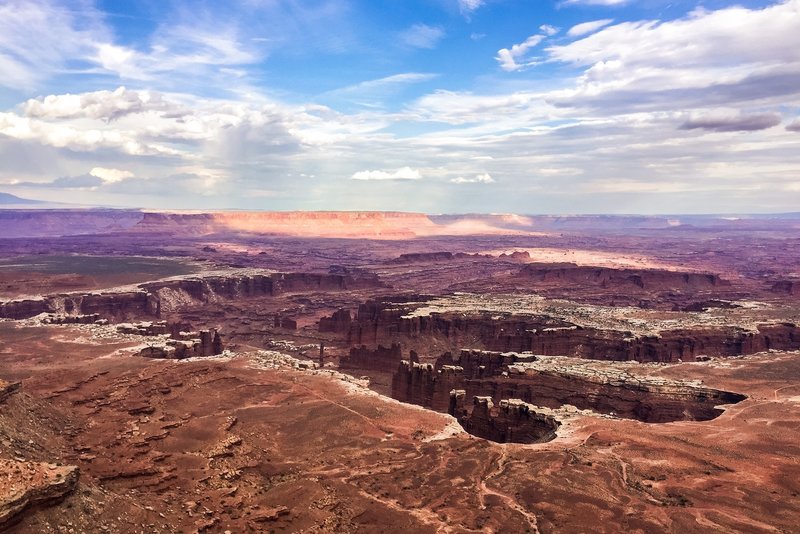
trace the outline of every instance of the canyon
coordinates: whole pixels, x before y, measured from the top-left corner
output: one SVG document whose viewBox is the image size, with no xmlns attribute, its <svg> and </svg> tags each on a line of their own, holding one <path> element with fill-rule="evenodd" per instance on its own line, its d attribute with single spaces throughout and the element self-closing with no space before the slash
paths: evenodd
<svg viewBox="0 0 800 534">
<path fill-rule="evenodd" d="M 749 219 L 631 217 L 455 216 L 366 212 L 333 213 L 149 212 L 130 210 L 0 210 L 7 232 L 0 237 L 0 472 L 0 528 L 12 531 L 214 532 L 313 531 L 449 532 L 790 531 L 797 522 L 800 353 L 797 218 Z"/>
</svg>

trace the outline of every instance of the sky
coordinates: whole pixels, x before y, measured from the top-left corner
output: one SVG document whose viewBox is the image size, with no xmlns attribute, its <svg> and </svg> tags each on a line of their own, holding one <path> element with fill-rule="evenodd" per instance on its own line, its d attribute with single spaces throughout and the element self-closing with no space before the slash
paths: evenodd
<svg viewBox="0 0 800 534">
<path fill-rule="evenodd" d="M 168 209 L 393 210 L 435 213 L 752 213 L 800 211 L 800 2 L 645 0 L 234 0 L 228 2 L 160 0 L 1 0 L 0 5 L 0 190 L 28 198 L 71 203 Z"/>
</svg>

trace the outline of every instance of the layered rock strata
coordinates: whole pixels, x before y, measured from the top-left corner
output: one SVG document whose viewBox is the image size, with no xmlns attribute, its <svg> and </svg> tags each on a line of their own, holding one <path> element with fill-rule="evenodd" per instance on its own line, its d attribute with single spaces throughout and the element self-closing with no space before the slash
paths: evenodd
<svg viewBox="0 0 800 534">
<path fill-rule="evenodd" d="M 547 355 L 567 355 L 581 358 L 616 361 L 664 362 L 693 361 L 699 356 L 736 356 L 771 350 L 800 350 L 800 328 L 794 323 L 760 324 L 753 329 L 720 326 L 674 327 L 659 332 L 643 333 L 578 325 L 562 319 L 546 315 L 517 315 L 508 313 L 498 314 L 478 311 L 464 312 L 433 312 L 425 314 L 413 314 L 414 308 L 391 302 L 369 301 L 359 306 L 355 318 L 346 310 L 341 310 L 320 321 L 320 331 L 339 333 L 349 345 L 376 345 L 420 339 L 442 339 L 452 346 L 478 346 L 490 351 L 505 352 L 528 352 Z"/>
<path fill-rule="evenodd" d="M 490 397 L 474 396 L 471 410 L 467 410 L 465 406 L 466 393 L 462 390 L 453 390 L 451 394 L 450 415 L 455 416 L 463 428 L 469 433 L 488 440 L 503 443 L 541 443 L 550 441 L 556 437 L 556 432 L 562 424 L 553 416 L 537 411 L 537 408 L 518 399 L 503 399 L 496 407 Z"/>
<path fill-rule="evenodd" d="M 4 459 L 0 459 L 0 530 L 13 524 L 28 509 L 35 506 L 50 505 L 60 502 L 63 498 L 75 489 L 78 481 L 79 471 L 76 466 L 62 466 L 53 464 Z"/>
<path fill-rule="evenodd" d="M 160 317 L 161 313 L 179 308 L 208 302 L 296 293 L 324 291 L 341 291 L 377 287 L 381 285 L 377 277 L 306 273 L 269 273 L 265 274 L 232 274 L 182 278 L 142 284 L 134 291 L 112 291 L 101 293 L 53 295 L 41 298 L 15 300 L 0 302 L 0 318 L 25 319 L 44 313 L 54 314 L 65 317 L 95 315 L 106 319 L 118 321 L 135 318 Z"/>
<path fill-rule="evenodd" d="M 622 288 L 634 286 L 641 289 L 648 290 L 691 289 L 711 289 L 721 286 L 729 286 L 730 282 L 721 278 L 717 274 L 696 272 L 685 272 L 660 269 L 632 269 L 588 266 L 571 263 L 529 263 L 521 269 L 519 275 L 537 282 L 548 284 L 585 285 L 590 284 L 605 287 L 617 287 Z"/>
<path fill-rule="evenodd" d="M 717 406 L 739 402 L 745 399 L 744 395 L 705 387 L 698 383 L 674 381 L 665 379 L 633 376 L 621 369 L 572 364 L 569 358 L 536 358 L 531 355 L 504 354 L 464 350 L 456 357 L 446 354 L 437 359 L 436 364 L 421 364 L 402 360 L 393 378 L 391 395 L 398 400 L 420 405 L 441 412 L 452 411 L 451 394 L 452 390 L 463 390 L 467 398 L 488 397 L 496 404 L 507 399 L 519 399 L 526 403 L 549 408 L 557 408 L 567 405 L 624 418 L 628 418 L 650 423 L 660 423 L 683 420 L 708 420 L 717 417 L 723 411 Z M 493 368 L 483 364 L 489 361 L 499 362 Z"/>
</svg>

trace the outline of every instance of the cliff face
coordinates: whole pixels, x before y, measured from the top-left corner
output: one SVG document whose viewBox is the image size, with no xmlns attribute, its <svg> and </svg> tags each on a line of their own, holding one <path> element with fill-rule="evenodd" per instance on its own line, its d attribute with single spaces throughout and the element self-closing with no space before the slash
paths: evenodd
<svg viewBox="0 0 800 534">
<path fill-rule="evenodd" d="M 444 339 L 454 346 L 482 346 L 485 350 L 501 352 L 529 352 L 546 355 L 565 355 L 590 359 L 623 361 L 658 362 L 693 361 L 698 355 L 719 356 L 737 356 L 771 349 L 784 350 L 800 350 L 800 328 L 793 324 L 759 325 L 756 332 L 733 328 L 699 328 L 666 330 L 657 335 L 632 335 L 628 332 L 582 327 L 548 317 L 510 316 L 499 318 L 478 311 L 468 315 L 461 313 L 431 313 L 427 315 L 408 315 L 409 310 L 389 302 L 370 301 L 359 306 L 355 319 L 350 319 L 349 312 L 342 311 L 320 322 L 321 328 L 342 334 L 351 345 L 388 344 L 409 339 Z"/>
<path fill-rule="evenodd" d="M 479 437 L 501 443 L 541 443 L 549 441 L 556 437 L 556 431 L 561 423 L 552 416 L 539 413 L 531 406 L 517 399 L 502 400 L 497 407 L 490 397 L 473 397 L 472 410 L 465 409 L 465 400 L 466 396 L 464 390 L 456 390 L 451 393 L 450 414 L 455 416 L 466 431 Z"/>
<path fill-rule="evenodd" d="M 657 269 L 619 269 L 603 267 L 582 266 L 572 263 L 553 264 L 533 263 L 523 267 L 520 272 L 520 276 L 544 284 L 575 285 L 583 285 L 590 284 L 605 287 L 636 287 L 646 290 L 661 291 L 675 289 L 708 289 L 731 284 L 714 273 L 680 272 Z"/>
<path fill-rule="evenodd" d="M 101 209 L 85 210 L 13 210 L 2 209 L 0 213 L 0 227 L 3 233 L 3 237 L 9 238 L 30 237 L 49 237 L 108 233 L 122 231 L 132 228 L 143 219 L 143 214 L 136 210 L 105 210 Z"/>
<path fill-rule="evenodd" d="M 348 275 L 303 273 L 276 273 L 272 274 L 235 275 L 187 278 L 142 284 L 137 291 L 100 293 L 52 295 L 41 299 L 0 302 L 0 318 L 25 319 L 44 313 L 52 313 L 65 316 L 92 315 L 115 321 L 160 316 L 162 312 L 174 310 L 185 306 L 217 301 L 269 296 L 287 293 L 298 293 L 320 291 L 340 291 L 369 287 L 379 287 L 381 282 L 375 277 L 353 277 Z"/>
<path fill-rule="evenodd" d="M 695 384 L 659 379 L 634 377 L 623 372 L 613 372 L 546 361 L 540 362 L 521 355 L 505 354 L 488 354 L 481 351 L 462 351 L 455 360 L 450 354 L 443 355 L 433 364 L 418 364 L 402 360 L 392 382 L 392 398 L 440 411 L 453 413 L 452 391 L 462 391 L 467 399 L 484 396 L 496 405 L 507 399 L 516 399 L 533 405 L 556 409 L 566 405 L 650 423 L 660 423 L 683 420 L 710 420 L 723 412 L 716 406 L 739 402 L 747 397 L 740 394 L 708 388 Z M 480 364 L 488 360 L 510 362 L 491 371 Z"/>
<path fill-rule="evenodd" d="M 339 363 L 340 368 L 347 369 L 371 369 L 383 371 L 395 369 L 402 359 L 402 352 L 400 344 L 393 344 L 387 348 L 379 345 L 375 350 L 369 349 L 365 346 L 351 348 L 348 356 L 341 359 Z"/>
</svg>

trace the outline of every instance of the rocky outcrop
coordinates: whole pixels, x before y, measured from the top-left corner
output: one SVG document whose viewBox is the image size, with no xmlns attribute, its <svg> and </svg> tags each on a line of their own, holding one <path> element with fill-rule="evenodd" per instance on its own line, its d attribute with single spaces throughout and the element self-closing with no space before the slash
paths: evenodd
<svg viewBox="0 0 800 534">
<path fill-rule="evenodd" d="M 4 380 L 0 380 L 0 403 L 4 402 L 13 394 L 20 389 L 22 383 L 18 382 L 9 382 Z"/>
<path fill-rule="evenodd" d="M 750 354 L 771 349 L 784 350 L 800 350 L 800 329 L 793 323 L 763 324 L 752 330 L 734 327 L 675 328 L 654 334 L 635 334 L 625 331 L 580 326 L 549 316 L 496 315 L 483 312 L 413 314 L 414 308 L 388 301 L 369 301 L 359 306 L 355 319 L 350 317 L 349 311 L 341 310 L 331 317 L 320 321 L 320 330 L 339 333 L 351 345 L 376 345 L 422 339 L 440 339 L 454 346 L 474 346 L 497 352 L 529 352 L 546 355 L 565 355 L 588 359 L 651 362 L 694 361 L 699 355 L 724 357 Z"/>
<path fill-rule="evenodd" d="M 789 295 L 800 295 L 800 281 L 794 280 L 781 280 L 773 283 L 770 290 L 774 293 Z"/>
<path fill-rule="evenodd" d="M 711 289 L 719 286 L 730 285 L 729 281 L 721 279 L 717 274 L 707 273 L 672 271 L 660 269 L 632 269 L 588 266 L 571 263 L 530 263 L 521 268 L 519 276 L 543 284 L 566 285 L 598 285 L 602 287 L 633 287 L 650 291 L 660 291 L 678 289 Z"/>
<path fill-rule="evenodd" d="M 52 314 L 46 317 L 41 321 L 45 324 L 95 324 L 103 320 L 99 314 L 95 313 L 96 314 L 80 315 L 58 315 Z"/>
<path fill-rule="evenodd" d="M 77 467 L 6 459 L 0 459 L 0 529 L 7 527 L 19 520 L 24 512 L 34 506 L 51 505 L 57 503 L 74 490 L 78 480 L 79 472 Z"/>
<path fill-rule="evenodd" d="M 483 354 L 479 351 L 462 351 L 459 357 L 454 361 L 450 354 L 443 355 L 433 364 L 421 364 L 402 361 L 392 380 L 392 397 L 401 401 L 415 404 L 442 412 L 454 410 L 449 392 L 462 389 L 467 397 L 489 397 L 496 404 L 505 399 L 517 399 L 533 405 L 556 409 L 566 405 L 650 423 L 660 423 L 682 420 L 710 420 L 723 412 L 716 406 L 740 402 L 745 399 L 744 395 L 705 387 L 700 384 L 645 377 L 636 377 L 617 369 L 604 369 L 571 362 L 570 358 L 533 358 L 529 355 L 501 354 Z M 509 362 L 490 371 L 479 363 L 484 361 Z"/>
<path fill-rule="evenodd" d="M 554 416 L 537 412 L 535 407 L 517 399 L 503 399 L 496 407 L 491 397 L 477 396 L 473 398 L 471 410 L 465 407 L 466 393 L 462 390 L 453 390 L 451 396 L 450 415 L 455 416 L 464 429 L 469 433 L 488 440 L 501 443 L 541 443 L 550 441 L 556 437 L 556 431 L 561 424 Z"/>
<path fill-rule="evenodd" d="M 223 350 L 222 338 L 214 328 L 197 332 L 182 332 L 173 338 L 165 340 L 161 343 L 149 345 L 139 352 L 139 356 L 160 359 L 181 359 L 193 357 L 207 357 L 221 354 Z"/>
</svg>

